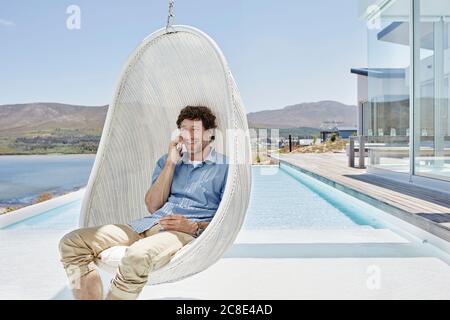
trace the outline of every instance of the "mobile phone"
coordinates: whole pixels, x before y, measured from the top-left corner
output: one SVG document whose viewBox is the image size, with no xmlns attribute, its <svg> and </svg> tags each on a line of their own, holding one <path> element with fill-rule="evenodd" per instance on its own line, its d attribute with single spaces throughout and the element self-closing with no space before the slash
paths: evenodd
<svg viewBox="0 0 450 320">
<path fill-rule="evenodd" d="M 178 151 L 180 156 L 182 157 L 185 152 L 186 152 L 186 148 L 184 144 L 182 143 L 178 143 L 176 147 Z"/>
<path fill-rule="evenodd" d="M 177 142 L 176 148 L 179 153 L 180 156 L 183 156 L 183 153 L 187 151 L 186 147 L 185 147 L 184 143 L 180 142 L 178 144 Z M 177 128 L 177 129 L 172 132 L 171 137 L 172 141 L 178 138 L 179 140 L 180 136 L 182 139 L 182 137 L 180 129 Z"/>
<path fill-rule="evenodd" d="M 180 156 L 182 156 L 182 147 L 181 143 L 178 143 L 176 146 L 176 148 Z"/>
</svg>

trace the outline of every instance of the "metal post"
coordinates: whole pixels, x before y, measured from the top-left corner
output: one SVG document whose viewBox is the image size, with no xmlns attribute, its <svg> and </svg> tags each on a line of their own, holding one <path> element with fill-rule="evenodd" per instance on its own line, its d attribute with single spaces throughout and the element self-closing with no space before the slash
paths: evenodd
<svg viewBox="0 0 450 320">
<path fill-rule="evenodd" d="M 409 38 L 410 48 L 410 89 L 410 126 L 409 144 L 410 170 L 410 177 L 409 181 L 412 182 L 412 179 L 415 174 L 415 156 L 420 154 L 420 136 L 421 132 L 420 119 L 420 42 L 420 0 L 410 0 L 410 10 L 411 14 L 410 23 L 410 34 Z"/>
<path fill-rule="evenodd" d="M 349 139 L 349 149 L 348 162 L 348 166 L 350 167 L 354 167 L 354 140 L 352 136 L 350 136 Z"/>
<path fill-rule="evenodd" d="M 444 51 L 445 22 L 441 16 L 439 21 L 434 23 L 434 46 L 435 44 L 434 53 L 434 89 L 435 87 L 434 97 L 434 156 L 439 158 L 434 160 L 434 165 L 438 167 L 444 165 L 444 161 L 441 158 L 444 157 L 445 139 L 443 120 L 444 116 L 443 111 L 445 107 L 444 98 L 444 88 L 445 90 L 444 82 L 445 78 L 444 69 L 445 62 Z"/>
<path fill-rule="evenodd" d="M 292 138 L 290 134 L 289 135 L 289 152 L 292 152 Z"/>
<path fill-rule="evenodd" d="M 359 168 L 365 168 L 365 141 L 364 136 L 358 136 L 359 144 Z"/>
</svg>

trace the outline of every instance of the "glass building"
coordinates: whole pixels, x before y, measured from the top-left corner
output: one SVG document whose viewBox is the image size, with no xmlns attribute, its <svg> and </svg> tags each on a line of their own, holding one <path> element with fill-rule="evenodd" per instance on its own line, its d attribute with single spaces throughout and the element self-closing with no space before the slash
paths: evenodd
<svg viewBox="0 0 450 320">
<path fill-rule="evenodd" d="M 367 21 L 368 41 L 368 68 L 355 68 L 351 70 L 358 78 L 358 135 L 367 136 L 369 149 L 369 172 L 428 185 L 450 193 L 450 79 L 450 0 L 360 0 L 360 15 Z"/>
</svg>

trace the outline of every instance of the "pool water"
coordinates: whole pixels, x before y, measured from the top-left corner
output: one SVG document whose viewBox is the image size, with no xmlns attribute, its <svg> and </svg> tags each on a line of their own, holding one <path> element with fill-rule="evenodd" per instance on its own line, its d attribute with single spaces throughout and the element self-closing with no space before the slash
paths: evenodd
<svg viewBox="0 0 450 320">
<path fill-rule="evenodd" d="M 281 165 L 279 169 L 259 167 L 253 167 L 252 176 L 252 192 L 249 207 L 244 225 L 245 229 L 336 229 L 364 227 L 371 228 L 378 228 L 382 226 L 378 221 L 362 215 L 364 209 L 356 198 L 352 198 L 351 202 L 343 193 L 335 189 L 331 190 L 323 183 L 315 183 L 314 179 L 288 166 Z"/>
<path fill-rule="evenodd" d="M 396 244 L 392 247 L 388 239 L 378 238 L 380 242 L 377 246 L 377 254 L 388 253 L 398 255 L 435 256 L 450 265 L 450 256 L 447 249 L 443 249 L 425 241 L 414 232 L 405 229 L 405 223 L 400 224 L 390 215 L 371 205 L 330 186 L 297 170 L 288 165 L 281 164 L 280 167 L 252 167 L 252 174 L 253 183 L 249 206 L 242 230 L 250 232 L 257 230 L 294 232 L 297 237 L 307 237 L 312 233 L 320 232 L 320 238 L 335 239 L 331 242 L 339 243 L 343 231 L 349 237 L 365 235 L 360 240 L 364 242 L 377 234 L 377 230 L 395 235 L 407 242 Z M 59 232 L 63 233 L 78 228 L 79 216 L 81 208 L 81 200 L 76 200 L 10 226 L 2 230 L 18 230 L 23 234 L 44 232 L 43 235 L 54 232 Z M 334 250 L 329 242 L 326 252 L 332 256 Z M 447 248 L 448 244 L 441 246 L 439 241 L 439 247 Z M 353 246 L 351 250 L 356 250 Z"/>
<path fill-rule="evenodd" d="M 47 211 L 38 215 L 19 222 L 4 228 L 9 230 L 13 229 L 24 230 L 69 230 L 78 228 L 79 219 L 81 208 L 81 199 Z"/>
<path fill-rule="evenodd" d="M 282 166 L 278 168 L 252 167 L 252 191 L 249 206 L 243 228 L 248 229 L 341 229 L 364 228 L 380 228 L 384 227 L 383 223 L 364 214 L 370 206 L 357 199 L 324 184 L 298 171 L 287 166 Z M 8 227 L 12 229 L 26 228 L 30 229 L 68 229 L 77 227 L 81 205 L 81 199 L 56 208 Z"/>
</svg>

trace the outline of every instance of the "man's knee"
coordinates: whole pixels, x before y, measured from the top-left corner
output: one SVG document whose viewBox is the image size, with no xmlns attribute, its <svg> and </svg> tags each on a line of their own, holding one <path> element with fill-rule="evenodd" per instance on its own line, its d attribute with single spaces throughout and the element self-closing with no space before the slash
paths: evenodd
<svg viewBox="0 0 450 320">
<path fill-rule="evenodd" d="M 73 246 L 74 242 L 75 243 L 74 239 L 77 235 L 75 231 L 77 231 L 77 229 L 66 234 L 60 239 L 59 244 L 59 251 L 62 252 L 69 246 Z"/>
<path fill-rule="evenodd" d="M 63 257 L 67 255 L 72 255 L 74 250 L 79 251 L 80 249 L 84 249 L 86 246 L 85 242 L 83 241 L 82 234 L 82 229 L 78 229 L 70 232 L 66 234 L 60 239 L 59 244 L 59 251 L 61 256 Z"/>
<path fill-rule="evenodd" d="M 146 276 L 151 268 L 152 264 L 152 250 L 150 249 L 145 250 L 141 248 L 130 246 L 126 251 L 125 255 L 121 261 L 121 270 L 125 277 L 127 274 L 139 276 L 139 277 Z"/>
</svg>

